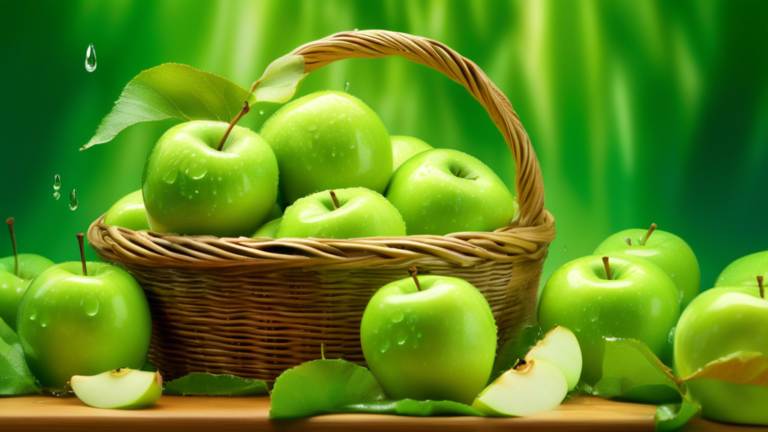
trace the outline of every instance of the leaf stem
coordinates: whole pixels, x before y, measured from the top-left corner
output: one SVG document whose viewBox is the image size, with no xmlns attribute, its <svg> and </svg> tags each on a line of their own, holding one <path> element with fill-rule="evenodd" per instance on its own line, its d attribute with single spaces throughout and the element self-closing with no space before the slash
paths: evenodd
<svg viewBox="0 0 768 432">
<path fill-rule="evenodd" d="M 14 273 L 18 278 L 19 274 L 19 265 L 17 249 L 17 243 L 16 243 L 14 227 L 15 220 L 12 216 L 6 220 L 6 224 L 8 225 L 12 244 L 15 262 L 15 269 Z"/>
<path fill-rule="evenodd" d="M 418 271 L 415 265 L 414 267 L 409 268 L 408 271 L 414 281 L 418 291 L 422 291 L 419 281 L 417 277 Z"/>
<path fill-rule="evenodd" d="M 87 269 L 84 251 L 84 235 L 83 233 L 80 233 L 76 234 L 78 241 L 80 250 L 81 260 L 82 264 L 83 276 L 87 276 Z"/>
<path fill-rule="evenodd" d="M 642 245 L 645 246 L 647 241 L 651 235 L 657 227 L 658 226 L 654 223 L 652 223 L 644 238 L 642 242 Z"/>
<path fill-rule="evenodd" d="M 602 258 L 602 262 L 603 261 L 606 273 L 607 280 L 611 280 L 612 279 L 611 275 L 611 271 L 609 263 L 609 257 L 605 256 L 603 257 Z"/>
<path fill-rule="evenodd" d="M 233 119 L 225 133 L 217 149 L 219 151 L 221 151 L 231 131 L 234 127 L 237 122 L 246 114 L 250 111 L 250 107 L 248 102 L 244 100 L 242 108 L 238 115 Z"/>
</svg>

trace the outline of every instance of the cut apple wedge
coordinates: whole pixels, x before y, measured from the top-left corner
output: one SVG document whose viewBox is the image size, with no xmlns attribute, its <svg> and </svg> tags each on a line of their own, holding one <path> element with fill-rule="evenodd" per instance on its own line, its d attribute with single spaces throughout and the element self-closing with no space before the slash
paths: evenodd
<svg viewBox="0 0 768 432">
<path fill-rule="evenodd" d="M 117 409 L 137 409 L 144 408 L 154 405 L 162 395 L 162 376 L 157 372 L 148 372 L 123 368 L 113 371 L 106 372 L 93 376 L 73 376 L 70 382 L 72 389 L 77 397 L 87 405 L 98 408 Z"/>
<path fill-rule="evenodd" d="M 573 390 L 578 383 L 581 375 L 582 367 L 582 355 L 579 343 L 573 332 L 566 328 L 561 326 L 555 326 L 552 330 L 548 332 L 542 340 L 530 350 L 524 359 L 528 362 L 532 359 L 545 360 L 554 364 L 560 368 L 564 375 L 567 381 L 569 391 Z"/>
<path fill-rule="evenodd" d="M 528 361 L 522 361 L 514 368 L 505 373 L 487 387 L 475 400 L 471 407 L 485 414 L 495 416 L 525 416 L 554 409 L 564 400 L 568 391 L 568 382 L 562 370 L 550 361 L 535 358 Z"/>
</svg>

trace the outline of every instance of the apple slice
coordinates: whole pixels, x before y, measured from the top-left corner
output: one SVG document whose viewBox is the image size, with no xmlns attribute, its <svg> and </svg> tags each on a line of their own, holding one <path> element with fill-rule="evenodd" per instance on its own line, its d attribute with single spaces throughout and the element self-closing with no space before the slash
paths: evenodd
<svg viewBox="0 0 768 432">
<path fill-rule="evenodd" d="M 137 409 L 144 408 L 154 405 L 162 395 L 162 376 L 157 372 L 148 372 L 123 368 L 113 371 L 106 372 L 93 376 L 73 376 L 70 383 L 75 394 L 81 401 L 90 406 L 98 408 L 119 409 Z"/>
<path fill-rule="evenodd" d="M 579 343 L 573 332 L 566 328 L 561 326 L 556 326 L 549 331 L 541 341 L 529 351 L 524 360 L 528 362 L 533 359 L 549 361 L 561 369 L 568 383 L 568 391 L 573 390 L 578 383 L 581 375 L 582 367 L 582 355 Z"/>
<path fill-rule="evenodd" d="M 471 407 L 485 414 L 495 416 L 525 416 L 554 409 L 564 400 L 568 391 L 568 384 L 564 374 L 559 367 L 549 361 L 537 359 L 532 359 L 528 361 L 522 361 L 514 368 L 505 373 L 487 387 L 475 400 Z"/>
</svg>

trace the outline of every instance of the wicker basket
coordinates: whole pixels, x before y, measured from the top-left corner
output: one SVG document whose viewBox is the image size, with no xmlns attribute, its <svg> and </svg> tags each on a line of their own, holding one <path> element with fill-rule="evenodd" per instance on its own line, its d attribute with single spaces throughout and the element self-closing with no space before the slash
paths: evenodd
<svg viewBox="0 0 768 432">
<path fill-rule="evenodd" d="M 90 226 L 87 240 L 102 260 L 118 264 L 134 276 L 146 292 L 152 313 L 153 331 L 149 359 L 169 380 L 193 372 L 226 373 L 272 382 L 284 370 L 320 356 L 320 345 L 324 343 L 326 355 L 365 365 L 359 339 L 359 326 L 362 314 L 372 294 L 386 283 L 406 277 L 408 268 L 417 265 L 421 274 L 439 274 L 463 278 L 478 288 L 488 300 L 499 327 L 500 344 L 517 335 L 516 328 L 534 318 L 538 285 L 549 243 L 555 238 L 554 219 L 544 208 L 544 191 L 540 168 L 529 139 L 509 101 L 477 66 L 438 41 L 387 31 L 358 31 L 337 34 L 298 48 L 293 53 L 304 56 L 306 73 L 345 58 L 380 58 L 397 55 L 439 71 L 466 88 L 485 107 L 513 153 L 517 168 L 516 189 L 522 215 L 515 224 L 492 232 L 468 232 L 439 236 L 382 237 L 345 240 L 321 239 L 261 239 L 166 235 L 105 225 L 102 217 Z"/>
</svg>

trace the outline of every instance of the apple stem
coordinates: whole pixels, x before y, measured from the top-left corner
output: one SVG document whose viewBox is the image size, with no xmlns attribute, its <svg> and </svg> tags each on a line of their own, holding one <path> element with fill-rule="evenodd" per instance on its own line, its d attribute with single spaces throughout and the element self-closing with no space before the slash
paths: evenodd
<svg viewBox="0 0 768 432">
<path fill-rule="evenodd" d="M 333 204 L 335 209 L 338 209 L 340 206 L 340 204 L 336 195 L 334 191 L 330 190 L 332 191 L 329 191 Z"/>
<path fill-rule="evenodd" d="M 632 245 L 631 240 L 631 238 L 627 237 L 626 239 L 625 237 L 625 242 L 630 246 Z"/>
<path fill-rule="evenodd" d="M 758 276 L 757 275 L 757 280 L 760 293 L 760 297 L 764 299 L 765 297 L 765 292 L 763 282 L 764 279 L 762 275 Z"/>
<path fill-rule="evenodd" d="M 605 256 L 606 257 L 602 257 L 602 261 L 603 261 L 606 272 L 606 274 L 607 280 L 611 280 L 611 272 L 609 262 L 609 257 Z"/>
<path fill-rule="evenodd" d="M 246 114 L 250 111 L 250 107 L 248 102 L 244 100 L 242 108 L 238 115 L 233 119 L 225 133 L 217 149 L 219 151 L 221 151 L 225 142 L 227 139 L 231 131 L 234 127 L 237 122 Z"/>
<path fill-rule="evenodd" d="M 87 270 L 84 249 L 84 235 L 83 233 L 80 233 L 76 234 L 78 241 L 80 250 L 81 260 L 82 264 L 83 276 L 87 276 Z"/>
<path fill-rule="evenodd" d="M 8 224 L 12 244 L 15 262 L 15 274 L 18 278 L 19 274 L 19 266 L 17 249 L 17 245 L 15 237 L 14 226 L 15 220 L 12 216 L 6 220 L 7 226 Z"/>
<path fill-rule="evenodd" d="M 324 345 L 324 343 L 321 343 L 321 357 L 324 361 L 325 360 Z"/>
<path fill-rule="evenodd" d="M 651 235 L 657 227 L 658 226 L 654 223 L 652 223 L 644 238 L 642 242 L 642 245 L 645 246 L 647 241 Z"/>
<path fill-rule="evenodd" d="M 414 267 L 409 268 L 408 271 L 414 281 L 418 291 L 422 291 L 419 281 L 417 277 L 418 271 L 415 265 Z"/>
</svg>

